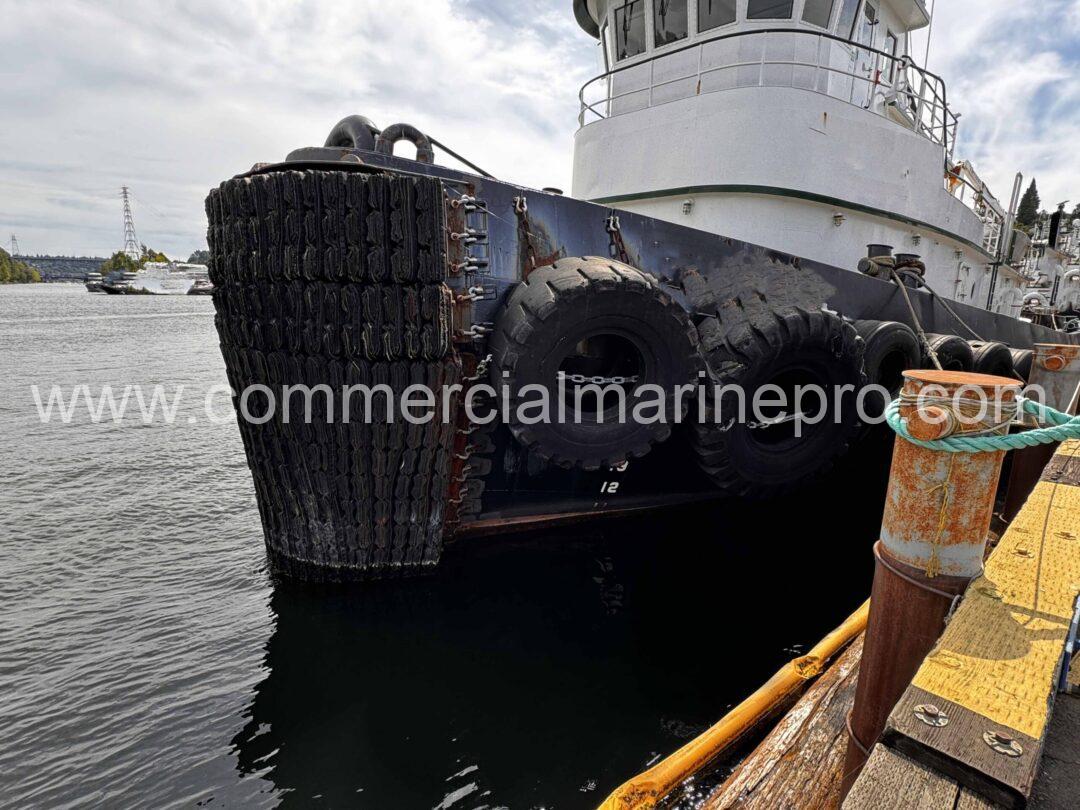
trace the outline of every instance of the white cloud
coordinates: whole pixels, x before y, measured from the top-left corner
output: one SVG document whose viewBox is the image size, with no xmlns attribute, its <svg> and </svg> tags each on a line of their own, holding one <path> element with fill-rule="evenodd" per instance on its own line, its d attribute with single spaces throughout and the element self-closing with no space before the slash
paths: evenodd
<svg viewBox="0 0 1080 810">
<path fill-rule="evenodd" d="M 1025 175 L 1024 185 L 1036 178 L 1044 208 L 1070 198 L 1071 207 L 1080 201 L 1080 154 L 1073 145 L 1080 142 L 1080 86 L 1077 82 L 1080 59 L 1080 0 L 1042 0 L 1036 3 L 1016 3 L 1009 0 L 941 0 L 936 7 L 929 66 L 946 80 L 951 108 L 962 114 L 957 157 L 968 157 L 999 198 L 1006 202 L 1017 170 Z M 922 61 L 923 45 L 915 49 L 916 59 Z"/>
<path fill-rule="evenodd" d="M 0 0 L 0 107 L 6 114 L 0 131 L 0 235 L 15 230 L 25 251 L 105 254 L 119 248 L 122 235 L 118 189 L 123 183 L 133 187 L 140 239 L 181 257 L 204 242 L 202 202 L 209 187 L 259 161 L 276 160 L 298 146 L 320 144 L 333 124 L 345 114 L 363 113 L 382 126 L 401 120 L 415 124 L 495 174 L 530 186 L 570 186 L 570 156 L 580 84 L 597 72 L 598 47 L 575 24 L 569 0 L 522 3 L 499 0 L 426 0 L 418 3 L 252 0 L 142 3 L 101 0 Z M 1045 205 L 1079 195 L 1080 89 L 1076 81 L 1080 0 L 1055 0 L 1026 4 L 994 0 L 941 0 L 930 63 L 949 83 L 951 102 L 963 113 L 960 148 L 1001 197 L 1007 196 L 1016 169 L 1037 177 Z"/>
<path fill-rule="evenodd" d="M 119 185 L 131 185 L 140 240 L 181 257 L 204 242 L 203 199 L 211 186 L 259 161 L 275 161 L 297 146 L 320 145 L 334 123 L 346 114 L 363 113 L 382 126 L 402 120 L 417 125 L 493 173 L 531 185 L 569 185 L 570 153 L 580 84 L 593 73 L 595 45 L 574 23 L 568 0 L 490 22 L 483 8 L 440 0 L 412 3 L 261 0 L 148 4 L 51 0 L 47 3 L 0 0 L 0 54 L 0 105 L 18 125 L 0 127 L 0 228 L 18 233 L 23 251 L 105 254 L 122 246 Z"/>
</svg>

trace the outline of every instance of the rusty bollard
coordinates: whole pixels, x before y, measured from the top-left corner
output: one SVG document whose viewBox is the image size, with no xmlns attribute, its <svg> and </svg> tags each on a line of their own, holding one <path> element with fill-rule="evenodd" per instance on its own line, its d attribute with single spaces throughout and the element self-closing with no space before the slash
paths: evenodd
<svg viewBox="0 0 1080 810">
<path fill-rule="evenodd" d="M 849 738 L 841 794 L 846 796 L 883 729 L 889 713 L 911 681 L 917 669 L 943 631 L 945 618 L 956 598 L 981 569 L 1004 452 L 956 453 L 925 449 L 896 436 L 880 539 L 874 548 L 876 561 L 869 617 L 852 713 L 848 719 Z M 905 371 L 900 410 L 912 437 L 931 441 L 972 432 L 1007 433 L 1008 414 L 1021 390 L 1020 381 L 968 372 L 930 371 Z M 965 424 L 949 401 L 958 393 L 966 399 L 984 395 L 989 403 L 988 424 Z"/>
<path fill-rule="evenodd" d="M 1075 398 L 1080 387 L 1080 345 L 1035 344 L 1029 386 L 1041 388 L 1044 395 L 1043 404 L 1066 413 L 1075 413 Z M 1013 453 L 1003 514 L 1005 521 L 1011 521 L 1019 512 L 1058 446 L 1054 443 L 1021 449 Z M 1024 424 L 1032 428 L 1037 424 L 1031 415 L 1025 415 Z"/>
</svg>

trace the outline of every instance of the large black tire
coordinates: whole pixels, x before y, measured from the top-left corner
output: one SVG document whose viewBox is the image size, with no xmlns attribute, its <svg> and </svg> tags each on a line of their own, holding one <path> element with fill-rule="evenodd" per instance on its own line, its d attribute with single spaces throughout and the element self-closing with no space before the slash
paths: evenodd
<svg viewBox="0 0 1080 810">
<path fill-rule="evenodd" d="M 855 322 L 855 328 L 864 342 L 864 369 L 868 384 L 881 386 L 889 392 L 889 400 L 895 398 L 903 384 L 903 374 L 905 370 L 918 369 L 921 365 L 921 348 L 918 338 L 911 328 L 899 322 L 866 320 Z M 873 399 L 867 398 L 866 408 L 868 416 L 877 416 L 884 412 L 887 403 L 883 397 L 875 395 Z"/>
<path fill-rule="evenodd" d="M 450 482 L 454 426 L 437 418 L 425 426 L 386 420 L 384 397 L 376 396 L 371 420 L 366 419 L 354 397 L 349 422 L 343 422 L 342 385 L 386 383 L 395 392 L 418 382 L 436 390 L 460 380 L 460 364 L 451 352 L 449 294 L 444 285 L 446 258 L 441 184 L 436 180 L 329 171 L 283 171 L 230 179 L 211 192 L 206 202 L 218 331 L 230 384 L 238 392 L 259 383 L 279 392 L 281 385 L 328 385 L 332 391 L 333 421 L 327 419 L 322 394 L 315 395 L 314 420 L 283 419 L 280 397 L 273 417 L 261 424 L 237 419 L 253 478 L 268 551 L 275 568 L 289 575 L 315 579 L 352 579 L 421 569 L 438 561 L 442 545 L 443 516 Z M 251 413 L 266 413 L 266 396 L 256 393 L 247 402 Z"/>
<path fill-rule="evenodd" d="M 1019 377 L 1026 382 L 1029 380 L 1033 361 L 1034 353 L 1032 349 L 1010 349 L 1014 370 Z"/>
<path fill-rule="evenodd" d="M 762 429 L 751 424 L 751 416 L 739 421 L 737 397 L 730 388 L 702 414 L 693 434 L 700 467 L 721 490 L 731 496 L 760 499 L 780 496 L 822 475 L 845 452 L 860 428 L 855 399 L 866 380 L 863 370 L 863 343 L 853 326 L 832 312 L 791 307 L 771 308 L 759 294 L 751 293 L 718 309 L 698 324 L 702 350 L 716 385 L 741 387 L 749 407 L 755 391 L 764 385 L 777 384 L 787 392 L 796 384 L 821 386 L 828 394 L 827 412 L 820 424 L 803 426 L 802 436 L 795 436 L 792 422 Z M 850 393 L 838 401 L 833 395 L 838 386 L 851 386 Z"/>
<path fill-rule="evenodd" d="M 507 385 L 510 393 L 510 430 L 532 453 L 559 466 L 596 469 L 645 455 L 654 443 L 667 439 L 676 421 L 674 387 L 696 382 L 701 365 L 696 346 L 696 335 L 686 311 L 662 289 L 653 277 L 626 264 L 600 257 L 571 257 L 533 271 L 508 297 L 491 340 L 493 386 Z M 619 420 L 611 408 L 590 411 L 584 396 L 579 416 L 570 401 L 565 422 L 554 414 L 560 395 L 558 377 L 560 371 L 597 380 L 622 380 L 628 418 Z M 643 385 L 659 385 L 667 393 L 665 420 L 650 424 L 629 419 L 635 405 L 645 399 L 637 390 Z M 533 425 L 518 421 L 517 404 L 536 400 L 532 391 L 519 396 L 526 385 L 540 385 L 547 391 L 554 418 Z M 564 387 L 569 394 L 577 390 L 572 381 Z M 684 397 L 683 413 L 693 398 Z"/>
<path fill-rule="evenodd" d="M 1008 347 L 1004 343 L 988 341 L 972 341 L 971 345 L 973 352 L 973 369 L 976 373 L 1005 377 L 1015 377 L 1012 354 Z"/>
<path fill-rule="evenodd" d="M 963 339 L 953 335 L 927 334 L 927 339 L 930 345 L 934 350 L 943 369 L 953 371 L 972 371 L 974 366 L 974 360 L 971 346 Z M 923 368 L 934 368 L 933 362 L 924 348 L 923 363 Z"/>
</svg>

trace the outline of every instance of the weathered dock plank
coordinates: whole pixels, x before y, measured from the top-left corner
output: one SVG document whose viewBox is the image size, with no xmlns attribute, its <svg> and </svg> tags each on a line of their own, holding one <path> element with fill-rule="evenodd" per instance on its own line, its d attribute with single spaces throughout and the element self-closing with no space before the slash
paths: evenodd
<svg viewBox="0 0 1080 810">
<path fill-rule="evenodd" d="M 972 582 L 941 638 L 918 670 L 911 685 L 892 712 L 882 741 L 902 754 L 1005 806 L 1021 806 L 1031 794 L 1035 782 L 1061 670 L 1065 645 L 1080 586 L 1080 464 L 1080 441 L 1063 443 L 1024 506 L 987 561 L 984 574 Z M 933 704 L 949 718 L 944 725 L 924 722 L 918 707 Z M 876 806 L 852 804 L 853 791 L 844 807 Z"/>
<path fill-rule="evenodd" d="M 757 808 L 799 807 L 808 810 L 838 807 L 842 768 L 847 744 L 845 718 L 853 702 L 859 661 L 862 654 L 862 639 L 861 635 L 814 684 L 770 733 L 701 806 L 701 810 L 725 810 L 736 807 L 746 810 Z"/>
<path fill-rule="evenodd" d="M 997 806 L 926 765 L 878 743 L 874 748 L 861 774 L 843 804 L 843 808 L 872 808 L 876 810 L 904 810 L 911 807 L 926 810 L 990 810 Z"/>
<path fill-rule="evenodd" d="M 1080 804 L 1080 696 L 1061 696 L 1055 706 L 1054 713 L 1049 726 L 1041 769 L 1028 807 L 1032 810 L 1075 810 Z"/>
</svg>

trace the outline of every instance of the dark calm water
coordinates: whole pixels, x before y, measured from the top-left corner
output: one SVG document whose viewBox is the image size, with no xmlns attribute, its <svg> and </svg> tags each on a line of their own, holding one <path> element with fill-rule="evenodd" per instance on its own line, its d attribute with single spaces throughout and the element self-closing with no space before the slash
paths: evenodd
<svg viewBox="0 0 1080 810">
<path fill-rule="evenodd" d="M 590 808 L 626 778 L 694 736 L 855 608 L 869 590 L 869 553 L 879 513 L 880 463 L 785 503 L 691 510 L 532 537 L 456 544 L 434 578 L 367 586 L 313 587 L 274 582 L 266 568 L 254 495 L 235 424 L 208 421 L 203 398 L 225 379 L 208 298 L 109 297 L 64 284 L 0 289 L 0 806 L 266 806 L 391 808 Z M 184 390 L 175 423 L 93 423 L 81 407 L 69 424 L 41 423 L 29 386 L 101 385 L 159 384 Z"/>
</svg>

